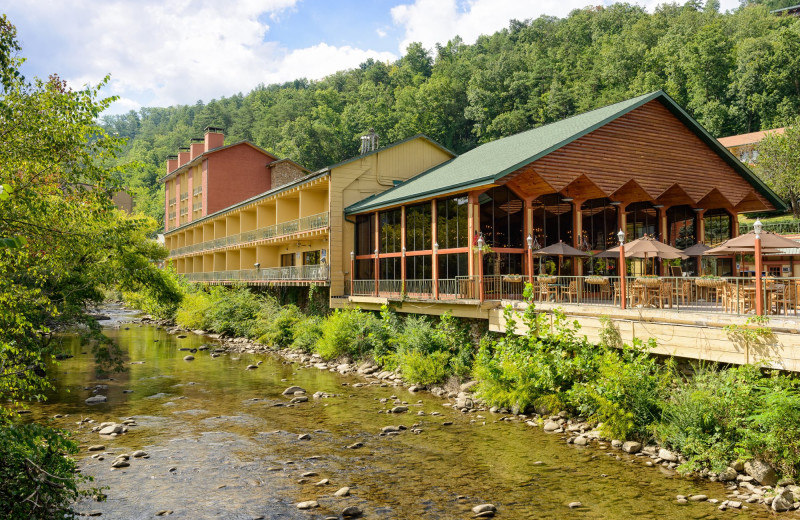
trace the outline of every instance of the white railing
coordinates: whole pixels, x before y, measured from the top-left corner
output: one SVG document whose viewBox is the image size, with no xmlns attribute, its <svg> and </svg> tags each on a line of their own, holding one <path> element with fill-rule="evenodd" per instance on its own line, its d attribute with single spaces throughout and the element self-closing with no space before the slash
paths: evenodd
<svg viewBox="0 0 800 520">
<path fill-rule="evenodd" d="M 328 266 L 324 264 L 312 265 L 236 270 L 229 270 L 199 273 L 188 273 L 183 275 L 187 280 L 197 282 L 232 282 L 236 281 L 253 282 L 290 281 L 328 281 Z"/>
<path fill-rule="evenodd" d="M 203 251 L 260 240 L 271 239 L 296 233 L 325 228 L 329 223 L 329 213 L 326 212 L 249 231 L 196 244 L 170 250 L 170 256 L 176 256 Z M 202 206 L 195 206 L 196 209 Z"/>
</svg>

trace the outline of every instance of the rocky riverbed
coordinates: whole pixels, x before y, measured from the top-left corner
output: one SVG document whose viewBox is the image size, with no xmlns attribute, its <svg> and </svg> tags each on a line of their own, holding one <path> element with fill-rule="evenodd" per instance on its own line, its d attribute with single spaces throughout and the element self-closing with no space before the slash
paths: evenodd
<svg viewBox="0 0 800 520">
<path fill-rule="evenodd" d="M 81 468 L 107 487 L 107 501 L 80 503 L 81 512 L 109 518 L 314 518 L 540 518 L 558 516 L 588 518 L 765 518 L 772 515 L 770 501 L 781 500 L 794 507 L 793 483 L 766 489 L 742 468 L 713 477 L 726 483 L 681 478 L 673 471 L 679 456 L 644 447 L 599 438 L 592 424 L 560 415 L 522 416 L 508 410 L 486 409 L 471 395 L 472 385 L 428 391 L 402 386 L 399 377 L 371 365 L 329 364 L 307 354 L 287 352 L 284 357 L 245 340 L 224 341 L 216 337 L 162 328 L 153 324 L 112 321 L 111 334 L 125 353 L 127 371 L 107 378 L 97 377 L 89 354 L 70 338 L 66 346 L 74 356 L 51 370 L 57 390 L 31 415 L 73 431 L 82 445 Z M 86 399 L 100 396 L 107 400 L 88 405 Z"/>
</svg>

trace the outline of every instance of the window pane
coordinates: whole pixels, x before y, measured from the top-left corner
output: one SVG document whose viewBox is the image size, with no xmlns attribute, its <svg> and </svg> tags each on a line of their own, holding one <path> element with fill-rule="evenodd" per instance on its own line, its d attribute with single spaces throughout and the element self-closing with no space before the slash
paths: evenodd
<svg viewBox="0 0 800 520">
<path fill-rule="evenodd" d="M 374 239 L 374 215 L 358 215 L 356 218 L 356 254 L 359 255 L 373 254 L 375 248 Z"/>
<path fill-rule="evenodd" d="M 401 218 L 402 214 L 400 209 L 396 209 L 379 213 L 380 228 L 379 232 L 380 242 L 380 253 L 387 253 L 400 252 L 402 247 L 401 242 Z"/>
<path fill-rule="evenodd" d="M 437 240 L 440 249 L 445 249 L 465 247 L 469 246 L 467 238 L 468 204 L 468 197 L 463 195 L 437 202 Z"/>
<path fill-rule="evenodd" d="M 432 215 L 430 202 L 407 207 L 406 212 L 406 247 L 407 251 L 432 250 L 431 236 L 432 230 Z"/>
<path fill-rule="evenodd" d="M 480 229 L 483 234 L 485 243 L 490 247 L 505 248 L 523 248 L 524 206 L 523 201 L 510 190 L 503 185 L 492 189 L 479 196 L 480 214 Z"/>
<path fill-rule="evenodd" d="M 432 279 L 432 270 L 431 255 L 421 255 L 419 256 L 410 256 L 406 258 L 406 279 L 410 280 L 413 279 Z"/>
<path fill-rule="evenodd" d="M 451 278 L 455 278 L 458 276 L 468 276 L 468 253 L 457 253 L 455 254 L 443 254 L 437 255 L 438 265 L 438 275 L 439 279 Z"/>
</svg>

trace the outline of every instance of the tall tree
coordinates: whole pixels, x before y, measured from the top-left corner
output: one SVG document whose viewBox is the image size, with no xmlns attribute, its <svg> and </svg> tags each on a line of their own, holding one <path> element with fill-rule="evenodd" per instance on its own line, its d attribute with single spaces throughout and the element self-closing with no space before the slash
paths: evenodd
<svg viewBox="0 0 800 520">
<path fill-rule="evenodd" d="M 782 135 L 775 132 L 768 133 L 758 146 L 757 172 L 770 186 L 774 190 L 788 201 L 792 208 L 794 218 L 800 218 L 800 205 L 797 200 L 800 195 L 800 117 L 797 117 L 786 129 Z"/>
</svg>

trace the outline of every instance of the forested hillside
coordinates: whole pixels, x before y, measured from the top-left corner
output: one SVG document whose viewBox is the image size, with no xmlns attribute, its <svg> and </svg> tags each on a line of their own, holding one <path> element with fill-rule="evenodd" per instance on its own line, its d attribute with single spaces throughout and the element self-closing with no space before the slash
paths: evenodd
<svg viewBox="0 0 800 520">
<path fill-rule="evenodd" d="M 209 125 L 225 127 L 227 143 L 247 139 L 281 157 L 288 157 L 313 170 L 357 154 L 361 135 L 373 127 L 384 144 L 421 132 L 459 153 L 476 145 L 646 92 L 663 89 L 717 137 L 783 125 L 800 112 L 800 18 L 774 16 L 766 5 L 748 5 L 731 14 L 719 14 L 715 0 L 662 5 L 650 15 L 640 7 L 625 4 L 576 10 L 565 18 L 543 17 L 527 21 L 511 21 L 508 28 L 467 46 L 457 38 L 430 51 L 414 43 L 397 63 L 367 62 L 355 70 L 341 71 L 319 81 L 298 80 L 281 85 L 261 85 L 249 92 L 194 105 L 143 109 L 123 115 L 103 117 L 104 127 L 129 139 L 123 159 L 139 162 L 126 182 L 135 193 L 139 209 L 163 221 L 163 191 L 156 181 L 164 173 L 166 157 Z"/>
</svg>

